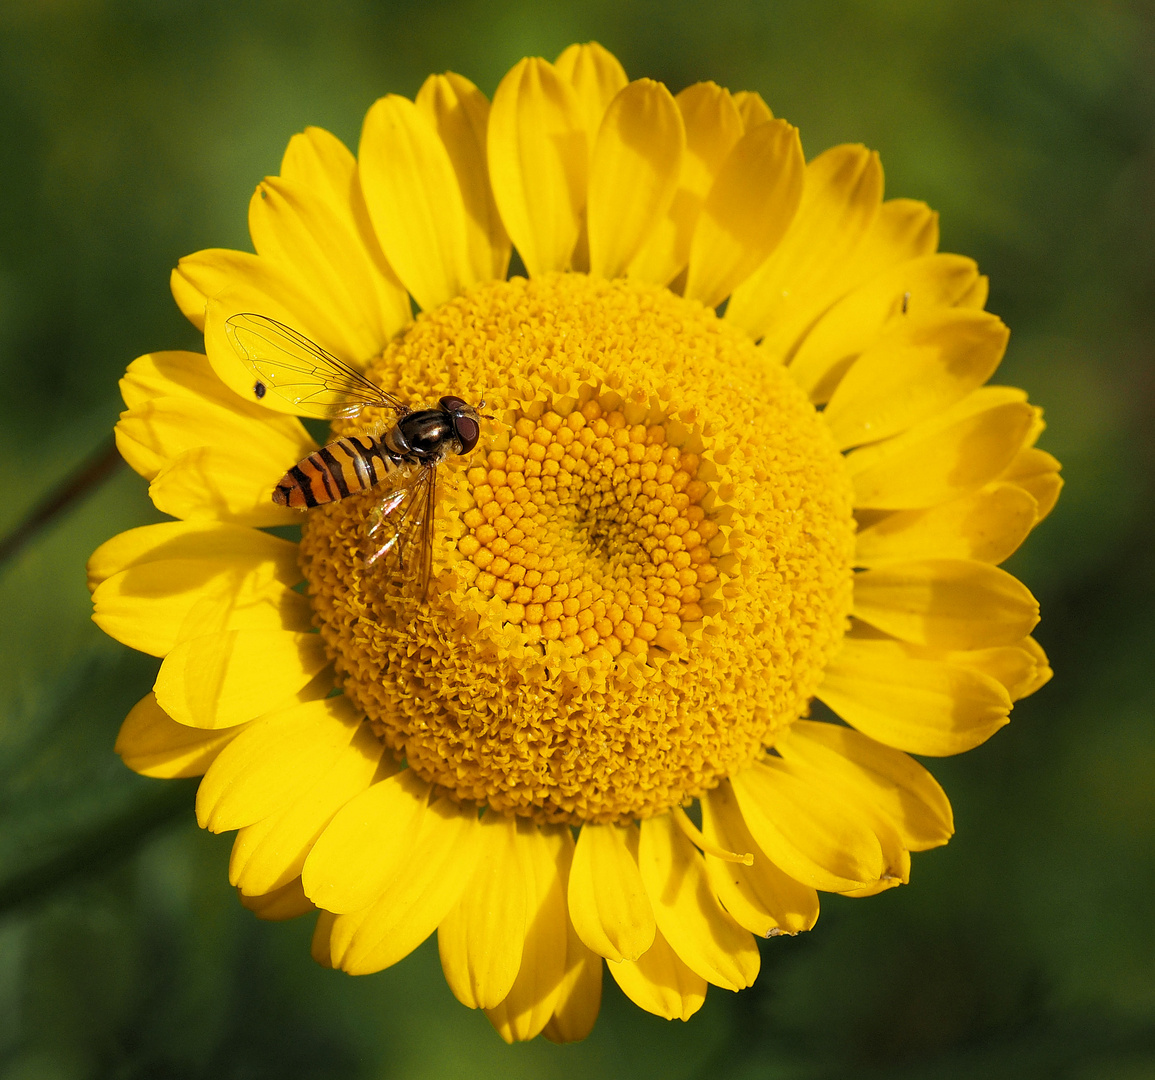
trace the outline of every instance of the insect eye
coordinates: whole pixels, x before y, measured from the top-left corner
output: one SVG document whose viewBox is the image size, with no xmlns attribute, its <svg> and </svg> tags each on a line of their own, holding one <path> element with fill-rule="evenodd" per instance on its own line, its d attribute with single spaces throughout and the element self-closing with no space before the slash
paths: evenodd
<svg viewBox="0 0 1155 1080">
<path fill-rule="evenodd" d="M 440 398 L 440 404 L 443 409 L 449 412 L 455 412 L 460 409 L 466 407 L 466 402 L 458 397 L 450 396 Z"/>
<path fill-rule="evenodd" d="M 255 397 L 259 400 L 265 396 L 266 392 L 266 387 L 263 382 L 257 381 L 254 386 L 253 390 Z"/>
<path fill-rule="evenodd" d="M 480 430 L 478 422 L 471 417 L 459 416 L 454 418 L 454 425 L 457 436 L 462 445 L 461 453 L 466 454 L 474 448 L 479 438 Z"/>
</svg>

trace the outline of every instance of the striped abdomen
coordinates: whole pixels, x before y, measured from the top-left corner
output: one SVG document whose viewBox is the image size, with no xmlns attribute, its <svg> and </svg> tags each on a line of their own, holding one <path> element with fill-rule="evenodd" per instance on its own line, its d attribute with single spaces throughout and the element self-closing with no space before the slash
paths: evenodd
<svg viewBox="0 0 1155 1080">
<path fill-rule="evenodd" d="M 340 499 L 378 484 L 392 473 L 409 467 L 403 459 L 390 452 L 382 442 L 367 435 L 337 439 L 305 458 L 287 472 L 274 490 L 273 501 L 278 504 L 298 508 L 308 508 Z"/>
</svg>

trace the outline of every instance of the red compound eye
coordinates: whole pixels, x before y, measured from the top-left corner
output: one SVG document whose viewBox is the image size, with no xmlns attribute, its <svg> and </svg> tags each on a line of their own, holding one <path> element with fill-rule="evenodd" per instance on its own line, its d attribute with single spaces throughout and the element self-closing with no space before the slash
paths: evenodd
<svg viewBox="0 0 1155 1080">
<path fill-rule="evenodd" d="M 454 421 L 454 428 L 462 446 L 461 454 L 469 453 L 477 443 L 480 432 L 479 424 L 474 418 L 465 416 L 455 416 Z"/>
</svg>

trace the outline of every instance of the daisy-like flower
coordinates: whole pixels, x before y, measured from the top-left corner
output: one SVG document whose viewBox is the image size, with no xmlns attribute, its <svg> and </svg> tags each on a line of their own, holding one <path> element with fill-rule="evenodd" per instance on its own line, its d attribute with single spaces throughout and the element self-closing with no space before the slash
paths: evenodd
<svg viewBox="0 0 1155 1080">
<path fill-rule="evenodd" d="M 131 768 L 154 777 L 202 775 L 196 811 L 202 827 L 237 831 L 229 872 L 244 904 L 270 920 L 319 911 L 312 952 L 321 963 L 361 975 L 398 962 L 436 930 L 445 978 L 463 1004 L 484 1009 L 503 1039 L 581 1039 L 599 1011 L 603 962 L 627 996 L 650 1013 L 688 1019 L 710 985 L 738 991 L 759 974 L 758 937 L 800 933 L 816 923 L 819 890 L 862 897 L 908 881 L 911 852 L 944 844 L 952 833 L 951 806 L 930 773 L 909 755 L 951 755 L 983 743 L 1049 675 L 1031 592 L 998 566 L 1050 510 L 1059 491 L 1058 462 L 1034 445 L 1043 423 L 1020 389 L 989 385 L 1009 332 L 984 306 L 988 283 L 969 258 L 937 252 L 937 217 L 919 201 L 885 200 L 878 156 L 852 144 L 804 160 L 798 134 L 756 96 L 701 82 L 673 96 L 661 83 L 628 77 L 605 49 L 588 44 L 514 66 L 490 101 L 460 75 L 431 76 L 413 102 L 391 94 L 369 109 L 356 159 L 332 134 L 313 128 L 291 139 L 279 174 L 258 185 L 248 213 L 255 253 L 207 249 L 182 260 L 171 281 L 177 304 L 204 333 L 206 355 L 173 351 L 140 357 L 127 370 L 117 444 L 170 521 L 117 535 L 91 558 L 96 622 L 117 640 L 163 659 L 154 689 L 127 717 L 117 747 Z M 285 398 L 256 389 L 224 326 L 242 312 L 283 322 L 417 408 L 446 394 L 490 403 L 478 447 L 440 466 L 429 595 L 421 604 L 389 601 L 363 557 L 365 530 L 382 497 L 372 488 L 303 513 L 271 501 L 281 474 L 318 447 Z M 333 438 L 367 430 L 371 411 L 333 424 Z M 507 274 L 514 247 L 528 276 Z"/>
</svg>

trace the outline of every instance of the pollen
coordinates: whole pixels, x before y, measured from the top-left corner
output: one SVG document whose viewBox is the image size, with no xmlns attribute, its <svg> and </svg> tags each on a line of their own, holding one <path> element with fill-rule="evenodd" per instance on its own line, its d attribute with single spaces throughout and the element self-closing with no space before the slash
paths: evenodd
<svg viewBox="0 0 1155 1080">
<path fill-rule="evenodd" d="M 486 402 L 492 416 L 474 453 L 439 466 L 431 596 L 422 603 L 394 599 L 366 567 L 367 522 L 382 493 L 369 491 L 310 513 L 302 541 L 302 562 L 322 634 L 348 693 L 398 758 L 460 801 L 549 822 L 624 821 L 649 816 L 693 799 L 748 763 L 805 709 L 849 617 L 854 526 L 849 483 L 827 427 L 781 365 L 701 305 L 654 286 L 561 274 L 487 283 L 422 316 L 376 360 L 370 375 L 404 400 L 420 405 L 449 393 Z M 364 416 L 337 429 L 343 436 L 389 419 Z"/>
</svg>

